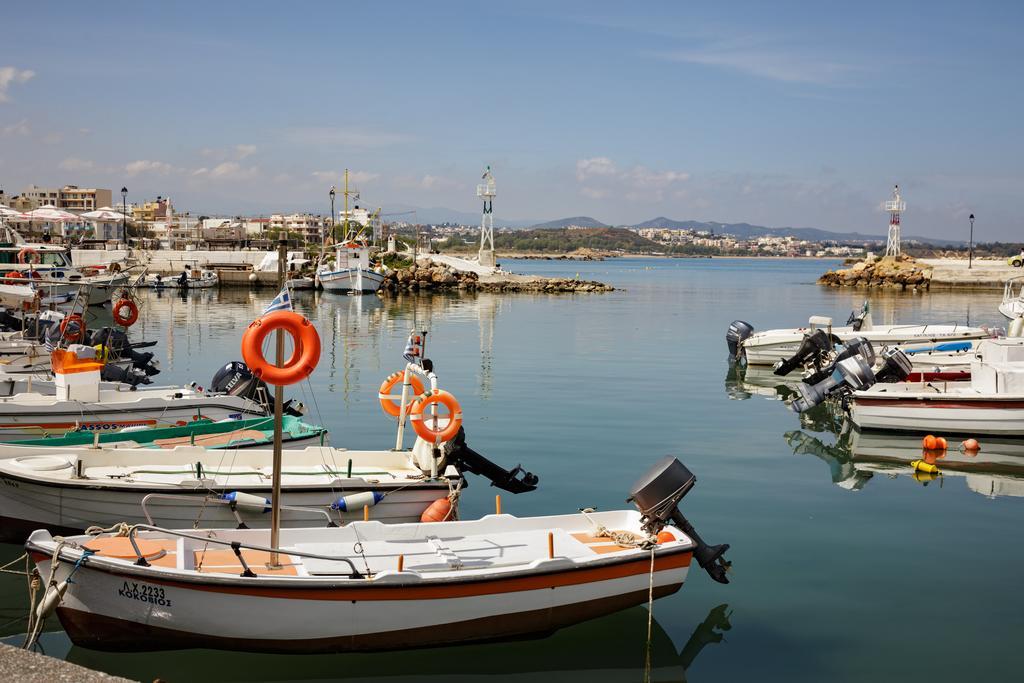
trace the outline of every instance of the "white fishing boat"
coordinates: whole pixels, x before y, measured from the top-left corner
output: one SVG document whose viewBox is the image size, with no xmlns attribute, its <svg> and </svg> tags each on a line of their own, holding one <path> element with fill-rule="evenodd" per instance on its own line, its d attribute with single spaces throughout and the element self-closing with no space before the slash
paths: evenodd
<svg viewBox="0 0 1024 683">
<path fill-rule="evenodd" d="M 890 384 L 877 384 L 865 390 L 852 393 L 851 419 L 860 429 L 965 434 L 1024 435 L 1024 346 L 1016 339 L 985 340 L 979 350 L 981 358 L 971 361 L 969 382 L 909 382 Z"/>
<path fill-rule="evenodd" d="M 189 387 L 152 387 L 138 388 L 101 382 L 100 375 L 104 364 L 95 360 L 95 349 L 73 344 L 69 349 L 55 349 L 50 357 L 55 390 L 52 394 L 38 388 L 0 397 L 0 442 L 64 433 L 72 429 L 113 430 L 133 426 L 153 426 L 166 427 L 190 421 L 199 416 L 215 420 L 266 415 L 266 404 L 245 396 L 222 393 L 209 393 Z"/>
<path fill-rule="evenodd" d="M 639 511 L 578 512 L 570 515 L 524 518 L 496 513 L 477 520 L 386 525 L 376 521 L 355 522 L 343 527 L 270 530 L 168 530 L 142 524 L 115 532 L 56 539 L 47 531 L 35 531 L 25 544 L 48 588 L 37 611 L 36 630 L 53 607 L 74 644 L 104 650 L 148 650 L 193 647 L 286 652 L 329 652 L 400 649 L 537 635 L 669 595 L 681 588 L 693 558 L 716 580 L 726 584 L 725 546 L 706 546 L 677 507 L 694 483 L 695 477 L 678 461 L 667 457 L 634 486 L 632 498 Z"/>
<path fill-rule="evenodd" d="M 1024 317 L 1024 276 L 1017 276 L 1007 280 L 1004 285 L 1004 289 L 1003 296 L 998 308 L 1001 314 L 1008 319 L 1015 320 Z"/>
<path fill-rule="evenodd" d="M 170 449 L 124 448 L 105 444 L 98 447 L 47 447 L 7 444 L 0 459 L 0 479 L 5 485 L 0 501 L 0 540 L 22 542 L 33 529 L 46 528 L 56 533 L 82 533 L 92 525 L 106 527 L 122 522 L 144 522 L 170 528 L 232 528 L 241 524 L 256 529 L 270 526 L 273 451 L 266 448 L 214 448 L 184 445 Z M 430 464 L 424 472 L 412 451 L 360 451 L 318 446 L 286 449 L 281 477 L 282 526 L 287 527 L 316 527 L 362 519 L 367 505 L 370 518 L 388 523 L 419 521 L 426 508 L 439 499 L 447 499 L 458 487 L 459 474 L 453 472 L 452 479 L 430 476 Z"/>
<path fill-rule="evenodd" d="M 137 286 L 156 289 L 205 289 L 216 287 L 219 283 L 219 276 L 215 271 L 207 269 L 192 269 L 175 276 L 166 276 L 159 274 L 152 274 L 143 279 Z"/>
<path fill-rule="evenodd" d="M 772 365 L 795 354 L 806 336 L 820 329 L 826 332 L 829 337 L 844 341 L 859 337 L 866 339 L 878 349 L 885 347 L 899 347 L 903 349 L 949 342 L 984 339 L 992 336 L 992 332 L 985 328 L 954 324 L 926 324 L 874 325 L 866 303 L 860 314 L 852 315 L 847 326 L 834 326 L 831 318 L 820 316 L 812 316 L 807 327 L 754 332 L 753 327 L 742 321 L 733 322 L 726 335 L 730 356 L 737 358 L 745 358 L 748 365 Z"/>
<path fill-rule="evenodd" d="M 290 290 L 312 290 L 316 288 L 315 278 L 311 276 L 299 276 L 297 277 L 292 277 L 286 280 L 286 287 Z"/>
<path fill-rule="evenodd" d="M 333 261 L 320 266 L 316 273 L 316 281 L 326 292 L 355 293 L 373 293 L 379 290 L 384 281 L 385 274 L 381 268 L 371 268 L 369 257 L 369 246 L 360 242 L 351 240 L 334 245 L 335 257 Z"/>
</svg>

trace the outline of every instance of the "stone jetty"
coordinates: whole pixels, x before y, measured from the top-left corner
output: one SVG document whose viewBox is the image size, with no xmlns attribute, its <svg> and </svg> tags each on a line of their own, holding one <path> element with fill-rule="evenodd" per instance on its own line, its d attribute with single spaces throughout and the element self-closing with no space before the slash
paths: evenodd
<svg viewBox="0 0 1024 683">
<path fill-rule="evenodd" d="M 933 272 L 933 267 L 920 263 L 912 257 L 905 255 L 898 257 L 875 258 L 858 262 L 847 268 L 828 271 L 817 280 L 819 284 L 837 287 L 870 287 L 903 290 L 926 290 L 930 288 Z"/>
<path fill-rule="evenodd" d="M 526 292 L 559 293 L 592 293 L 613 291 L 614 287 L 600 282 L 567 278 L 548 278 L 530 275 L 520 275 L 498 271 L 493 274 L 479 275 L 473 272 L 459 271 L 445 264 L 421 261 L 417 264 L 388 272 L 380 291 L 385 295 L 390 293 L 424 291 Z"/>
</svg>

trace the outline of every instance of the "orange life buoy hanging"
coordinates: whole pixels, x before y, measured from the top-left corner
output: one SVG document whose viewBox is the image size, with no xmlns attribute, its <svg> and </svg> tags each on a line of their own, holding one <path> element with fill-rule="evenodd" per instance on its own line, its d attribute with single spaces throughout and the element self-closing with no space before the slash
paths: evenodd
<svg viewBox="0 0 1024 683">
<path fill-rule="evenodd" d="M 62 339 L 70 343 L 75 343 L 84 340 L 86 331 L 84 321 L 81 314 L 74 313 L 65 317 L 60 324 L 59 328 Z M 75 327 L 71 327 L 72 322 L 76 323 Z"/>
<path fill-rule="evenodd" d="M 432 443 L 438 443 L 451 440 L 457 435 L 462 423 L 462 414 L 460 405 L 452 394 L 443 390 L 439 389 L 424 394 L 415 401 L 410 411 L 410 420 L 414 430 L 421 438 Z M 448 410 L 448 415 L 439 414 L 435 415 L 427 413 L 427 409 L 435 404 L 439 404 Z"/>
<path fill-rule="evenodd" d="M 320 338 L 315 328 L 308 319 L 297 313 L 290 311 L 275 311 L 252 322 L 243 335 L 241 349 L 244 362 L 251 370 L 254 376 L 276 386 L 287 386 L 306 379 L 314 370 L 319 360 L 321 349 Z M 292 337 L 294 349 L 290 359 L 280 368 L 263 357 L 262 347 L 267 335 L 278 330 L 283 330 Z"/>
<path fill-rule="evenodd" d="M 390 394 L 391 390 L 397 385 L 401 386 L 405 371 L 398 371 L 388 376 L 381 384 L 378 396 L 381 406 L 385 413 L 391 416 L 399 417 L 401 408 L 401 391 L 397 394 Z M 413 390 L 412 401 L 425 392 L 422 381 L 415 374 L 410 374 L 410 385 Z"/>
<path fill-rule="evenodd" d="M 40 263 L 40 257 L 36 250 L 29 247 L 25 247 L 18 252 L 17 257 L 18 262 L 22 264 L 36 264 Z"/>
<path fill-rule="evenodd" d="M 139 310 L 137 304 L 129 298 L 122 298 L 116 302 L 113 308 L 113 319 L 116 324 L 126 327 L 129 327 L 137 321 L 139 316 Z"/>
</svg>

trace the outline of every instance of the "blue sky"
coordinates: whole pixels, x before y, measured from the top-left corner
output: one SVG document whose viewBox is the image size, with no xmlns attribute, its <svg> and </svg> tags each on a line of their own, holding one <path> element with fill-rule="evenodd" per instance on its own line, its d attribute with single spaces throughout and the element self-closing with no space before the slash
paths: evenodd
<svg viewBox="0 0 1024 683">
<path fill-rule="evenodd" d="M 884 233 L 886 219 L 879 206 L 898 181 L 908 202 L 904 233 L 963 238 L 973 211 L 981 239 L 1024 239 L 1018 204 L 1024 184 L 1024 137 L 1021 133 L 1024 5 L 1017 3 L 603 3 L 599 2 L 433 3 L 130 3 L 27 3 L 5 13 L 0 49 L 0 188 L 15 193 L 31 183 L 128 186 L 132 201 L 169 194 L 181 211 L 247 213 L 300 209 L 327 213 L 329 188 L 350 167 L 366 203 L 393 209 L 406 205 L 476 211 L 474 188 L 485 165 L 491 164 L 498 182 L 497 217 L 508 219 L 590 215 L 606 222 L 630 223 L 657 216 Z"/>
</svg>

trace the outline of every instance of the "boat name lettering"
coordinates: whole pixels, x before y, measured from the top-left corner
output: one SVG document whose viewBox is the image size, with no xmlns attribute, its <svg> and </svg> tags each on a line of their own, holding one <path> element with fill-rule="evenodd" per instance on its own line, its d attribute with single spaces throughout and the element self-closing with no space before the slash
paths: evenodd
<svg viewBox="0 0 1024 683">
<path fill-rule="evenodd" d="M 171 607 L 171 600 L 166 598 L 164 588 L 156 586 L 125 581 L 121 589 L 118 590 L 118 595 L 126 598 L 161 606 Z"/>
</svg>

